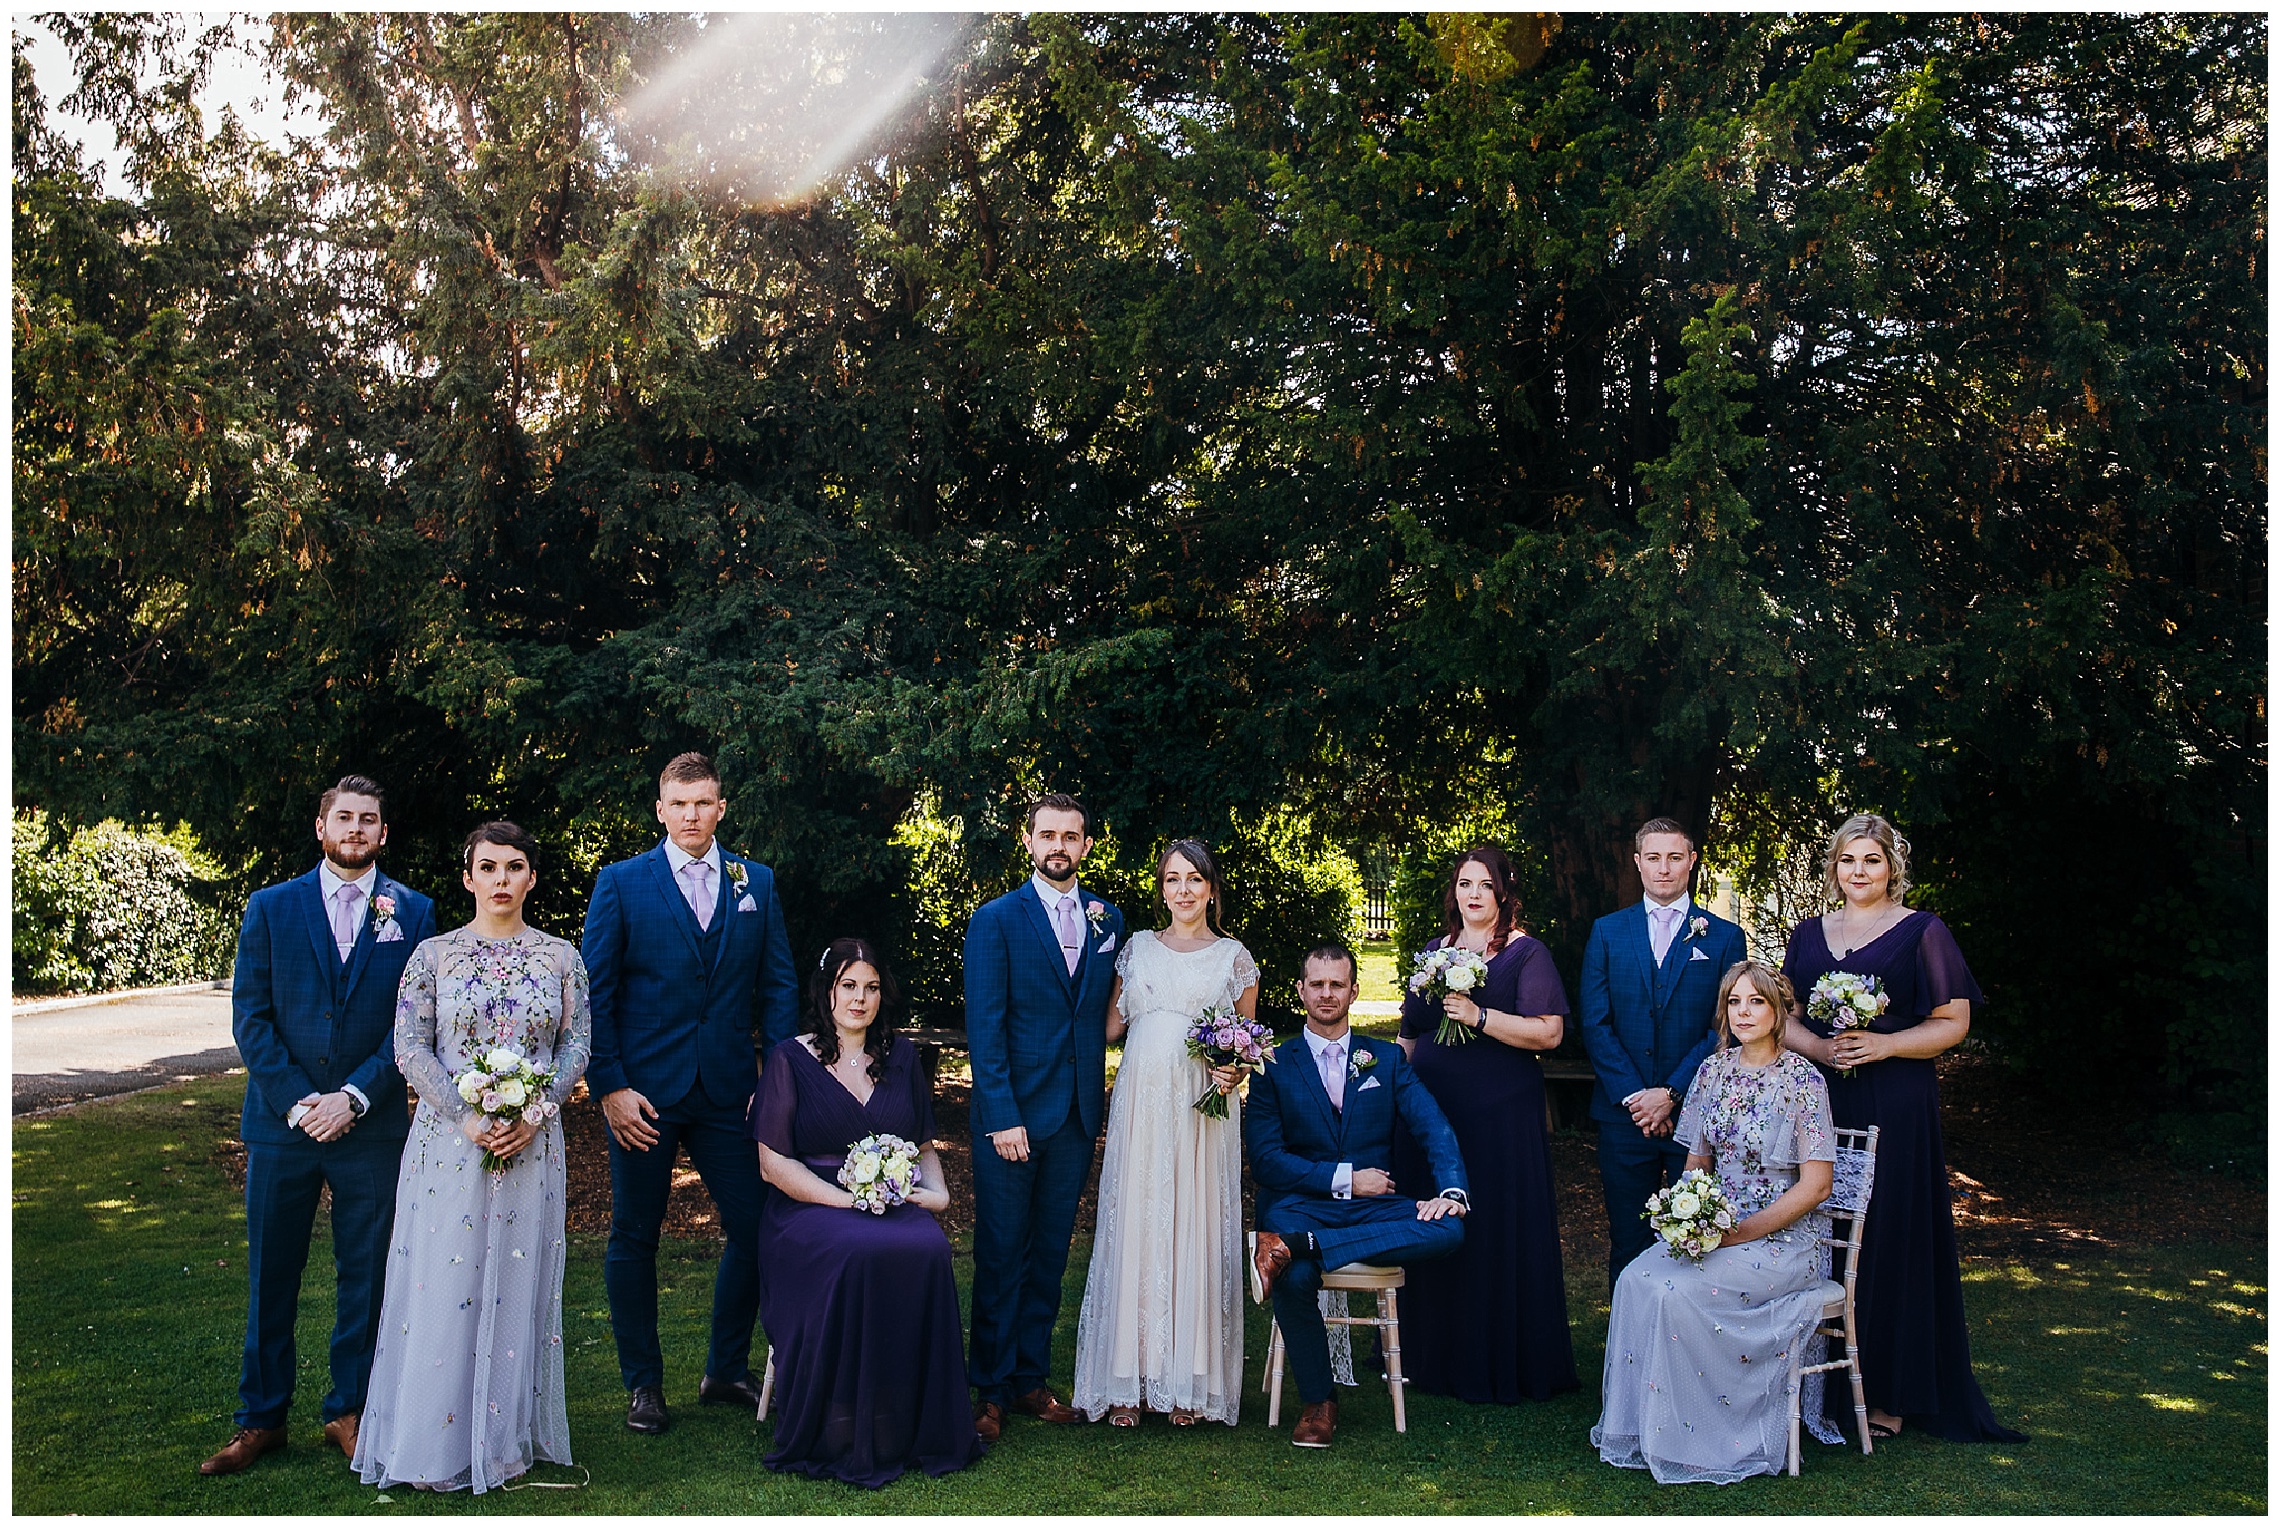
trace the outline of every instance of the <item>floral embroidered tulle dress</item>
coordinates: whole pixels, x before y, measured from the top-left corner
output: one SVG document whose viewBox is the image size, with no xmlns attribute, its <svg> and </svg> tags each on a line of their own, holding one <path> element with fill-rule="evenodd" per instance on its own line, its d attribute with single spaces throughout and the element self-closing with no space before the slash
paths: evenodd
<svg viewBox="0 0 2280 1528">
<path fill-rule="evenodd" d="M 1825 1215 L 1815 1212 L 1766 1237 L 1713 1251 L 1695 1264 L 1658 1241 L 1626 1268 L 1615 1284 L 1603 1375 L 1603 1413 L 1591 1436 L 1604 1461 L 1649 1470 L 1658 1482 L 1728 1482 L 1781 1471 L 1786 1465 L 1792 1349 L 1809 1343 L 1819 1312 Z M 1762 1069 L 1745 1064 L 1737 1048 L 1711 1054 L 1689 1091 L 1674 1137 L 1692 1152 L 1709 1155 L 1725 1192 L 1743 1217 L 1766 1207 L 1798 1181 L 1802 1162 L 1836 1160 L 1826 1086 L 1813 1064 L 1788 1051 Z"/>
<path fill-rule="evenodd" d="M 502 1171 L 488 1173 L 459 1123 L 473 1112 L 451 1080 L 494 1046 L 512 1046 L 540 1068 L 558 1072 L 550 1097 L 564 1103 L 587 1065 L 590 1047 L 587 974 L 575 946 L 531 929 L 505 940 L 483 940 L 463 928 L 424 942 L 404 968 L 394 1029 L 397 1064 L 420 1099 L 402 1161 L 373 1374 L 354 1464 L 363 1482 L 484 1491 L 522 1474 L 535 1459 L 571 1464 L 563 1381 L 561 1298 L 565 1253 L 565 1155 L 558 1116 Z"/>
</svg>

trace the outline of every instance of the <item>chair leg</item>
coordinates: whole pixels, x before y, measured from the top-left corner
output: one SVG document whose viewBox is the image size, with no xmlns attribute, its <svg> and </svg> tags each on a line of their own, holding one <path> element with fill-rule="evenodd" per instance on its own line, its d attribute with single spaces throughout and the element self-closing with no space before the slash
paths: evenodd
<svg viewBox="0 0 2280 1528">
<path fill-rule="evenodd" d="M 766 1420 L 771 1406 L 776 1380 L 776 1367 L 775 1356 L 771 1347 L 766 1358 L 756 1417 L 760 1422 Z"/>
<path fill-rule="evenodd" d="M 1864 1455 L 1873 1454 L 1873 1437 L 1868 1419 L 1863 1378 L 1858 1353 L 1853 1309 L 1849 1300 L 1844 1320 L 1844 1336 L 1850 1381 L 1853 1393 L 1856 1424 Z"/>
<path fill-rule="evenodd" d="M 1397 1299 L 1397 1290 L 1387 1289 L 1379 1291 L 1379 1326 L 1384 1335 L 1384 1356 L 1397 1433 L 1406 1434 L 1405 1383 L 1402 1372 Z"/>
<path fill-rule="evenodd" d="M 1269 1395 L 1267 1423 L 1270 1427 L 1278 1426 L 1284 1363 L 1284 1340 L 1277 1321 L 1271 1325 L 1270 1346 L 1263 1387 Z"/>
<path fill-rule="evenodd" d="M 1793 1479 L 1799 1475 L 1801 1463 L 1802 1349 L 1805 1339 L 1801 1336 L 1792 1346 L 1788 1390 L 1788 1449 L 1787 1472 Z"/>
</svg>

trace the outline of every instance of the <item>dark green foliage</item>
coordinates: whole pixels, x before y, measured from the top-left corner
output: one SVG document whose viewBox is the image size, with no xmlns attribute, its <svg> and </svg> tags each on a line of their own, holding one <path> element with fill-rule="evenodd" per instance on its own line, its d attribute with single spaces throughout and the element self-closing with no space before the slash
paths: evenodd
<svg viewBox="0 0 2280 1528">
<path fill-rule="evenodd" d="M 187 830 L 131 829 L 111 820 L 59 837 L 45 813 L 19 811 L 13 817 L 11 852 L 12 987 L 16 993 L 91 992 L 219 979 L 229 974 L 243 903 L 229 891 L 226 871 L 201 852 Z"/>
<path fill-rule="evenodd" d="M 51 133 L 19 55 L 14 90 L 16 769 L 18 797 L 71 821 L 182 819 L 253 879 L 304 867 L 316 790 L 351 767 L 392 786 L 391 869 L 458 912 L 456 838 L 482 815 L 521 819 L 549 851 L 534 920 L 571 932 L 595 864 L 651 843 L 654 769 L 686 746 L 713 750 L 729 776 L 731 841 L 781 870 L 798 949 L 852 930 L 883 939 L 930 1012 L 953 1009 L 962 906 L 1019 875 L 1010 826 L 1029 793 L 1076 789 L 1113 825 L 1110 879 L 1175 832 L 1227 838 L 1241 930 L 1282 979 L 1278 943 L 1338 916 L 1314 852 L 1230 827 L 1301 817 L 1338 843 L 1397 846 L 1413 943 L 1428 863 L 1460 822 L 1491 820 L 1525 866 L 1528 918 L 1571 974 L 1591 919 L 1635 895 L 1629 833 L 1653 812 L 1720 829 L 1717 862 L 1761 882 L 1844 811 L 1879 805 L 1908 829 L 1990 992 L 1979 1030 L 2032 1078 L 2214 1100 L 2262 1079 L 2266 23 L 2257 15 L 1066 15 L 978 17 L 898 126 L 802 205 L 765 204 L 661 156 L 691 100 L 628 115 L 639 86 L 719 41 L 687 16 L 294 14 L 276 28 L 273 65 L 316 99 L 326 140 L 274 155 L 197 120 L 185 90 L 203 55 L 179 22 L 109 16 L 59 22 L 83 69 L 75 101 L 130 143 L 130 194 L 106 198 Z M 889 23 L 851 14 L 818 34 L 852 47 Z M 957 843 L 903 841 L 922 800 Z"/>
</svg>

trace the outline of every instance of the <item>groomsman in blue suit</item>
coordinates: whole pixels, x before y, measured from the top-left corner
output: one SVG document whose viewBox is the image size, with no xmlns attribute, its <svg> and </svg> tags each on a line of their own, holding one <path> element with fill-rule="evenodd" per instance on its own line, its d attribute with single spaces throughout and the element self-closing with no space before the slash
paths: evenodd
<svg viewBox="0 0 2280 1528">
<path fill-rule="evenodd" d="M 1068 794 L 1048 794 L 1027 809 L 1024 840 L 1034 872 L 1019 888 L 979 908 L 970 921 L 964 948 L 966 1027 L 973 1077 L 971 1120 L 976 1225 L 969 1365 L 978 1435 L 996 1442 L 1010 1408 L 1058 1425 L 1075 1422 L 1079 1415 L 1048 1388 L 1052 1339 L 1076 1215 L 1102 1121 L 1105 1090 L 1105 1010 L 1125 921 L 1117 908 L 1079 888 L 1076 870 L 1093 842 L 1086 808 Z"/>
<path fill-rule="evenodd" d="M 399 979 L 412 950 L 436 932 L 432 901 L 380 873 L 375 862 L 387 836 L 383 791 L 369 778 L 349 774 L 322 795 L 315 831 L 324 857 L 307 875 L 254 893 L 244 916 L 232 981 L 233 1038 L 249 1075 L 240 1128 L 246 1146 L 250 1300 L 235 1437 L 199 1467 L 208 1476 L 234 1473 L 286 1445 L 286 1421 L 295 1389 L 297 1306 L 320 1195 L 329 1184 L 336 1279 L 336 1318 L 330 1349 L 331 1388 L 321 1408 L 324 1437 L 353 1457 L 372 1364 L 400 1158 L 408 1132 L 407 1090 L 393 1059 L 393 1023 Z"/>
<path fill-rule="evenodd" d="M 718 771 L 706 756 L 691 752 L 675 757 L 662 771 L 656 813 L 668 836 L 658 848 L 602 869 L 589 904 L 581 945 L 589 976 L 593 1042 L 587 1079 L 610 1132 L 612 1226 L 603 1271 L 622 1376 L 629 1391 L 628 1428 L 659 1434 L 669 1425 L 658 1323 L 657 1254 L 677 1153 L 685 1149 L 717 1210 L 725 1241 L 715 1282 L 708 1358 L 698 1392 L 700 1403 L 758 1408 L 759 1392 L 748 1363 L 759 1295 L 757 1242 L 763 1187 L 747 1122 L 762 1050 L 796 1033 L 798 984 L 770 868 L 725 850 L 715 835 L 726 809 Z"/>
<path fill-rule="evenodd" d="M 1579 1012 L 1582 1039 L 1596 1074 L 1591 1113 L 1600 1126 L 1599 1159 L 1609 1223 L 1610 1282 L 1654 1240 L 1641 1212 L 1648 1197 L 1682 1172 L 1687 1152 L 1672 1139 L 1678 1112 L 1697 1068 L 1715 1043 L 1715 1001 L 1724 973 L 1747 953 L 1739 927 L 1691 903 L 1689 887 L 1697 856 L 1691 838 L 1677 821 L 1657 817 L 1640 826 L 1634 837 L 1634 861 L 1645 889 L 1642 902 L 1596 920 L 1584 953 Z"/>
<path fill-rule="evenodd" d="M 1347 1018 L 1357 990 L 1358 967 L 1350 948 L 1328 943 L 1306 956 L 1299 988 L 1307 1025 L 1252 1078 L 1243 1112 L 1244 1140 L 1257 1190 L 1256 1232 L 1251 1239 L 1251 1280 L 1255 1301 L 1271 1299 L 1303 1410 L 1291 1438 L 1296 1447 L 1329 1447 L 1337 1427 L 1327 1333 L 1318 1304 L 1323 1271 L 1357 1261 L 1401 1266 L 1448 1256 L 1461 1248 L 1469 1185 L 1453 1131 L 1396 1042 L 1351 1034 Z M 1402 1195 L 1389 1171 L 1397 1116 L 1424 1150 L 1436 1194 L 1423 1200 Z"/>
</svg>

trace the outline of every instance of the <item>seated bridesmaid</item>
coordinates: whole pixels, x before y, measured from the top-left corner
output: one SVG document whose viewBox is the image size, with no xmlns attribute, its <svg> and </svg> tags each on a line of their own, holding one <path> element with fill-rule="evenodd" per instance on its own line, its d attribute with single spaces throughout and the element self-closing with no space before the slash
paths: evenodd
<svg viewBox="0 0 2280 1528">
<path fill-rule="evenodd" d="M 1733 1482 L 1755 1474 L 1778 1474 L 1787 1462 L 1791 1352 L 1810 1339 L 1822 1306 L 1819 1238 L 1827 1233 L 1819 1207 L 1832 1191 L 1835 1141 L 1825 1084 L 1815 1068 L 1781 1046 L 1781 1034 L 1794 1000 L 1785 977 L 1748 959 L 1728 969 L 1718 1003 L 1720 1046 L 1700 1067 L 1682 1109 L 1674 1137 L 1688 1148 L 1687 1170 L 1712 1168 L 1741 1220 L 1697 1263 L 1658 1240 L 1624 1270 L 1615 1283 L 1603 1374 L 1603 1413 L 1591 1436 L 1605 1462 L 1650 1471 L 1658 1482 Z"/>
<path fill-rule="evenodd" d="M 755 1101 L 752 1128 L 768 1193 L 760 1229 L 761 1315 L 776 1366 L 770 1467 L 877 1488 L 914 1468 L 939 1476 L 968 1465 L 983 1452 L 972 1421 L 950 1244 L 933 1216 L 949 1204 L 936 1151 L 929 1082 L 913 1042 L 895 1034 L 885 1015 L 899 1000 L 891 975 L 867 941 L 841 938 L 828 947 L 811 979 L 804 1033 L 770 1051 Z M 918 1183 L 909 1201 L 877 1214 L 858 1208 L 836 1175 L 851 1144 L 877 1132 L 896 1135 L 923 1148 Z"/>
</svg>

